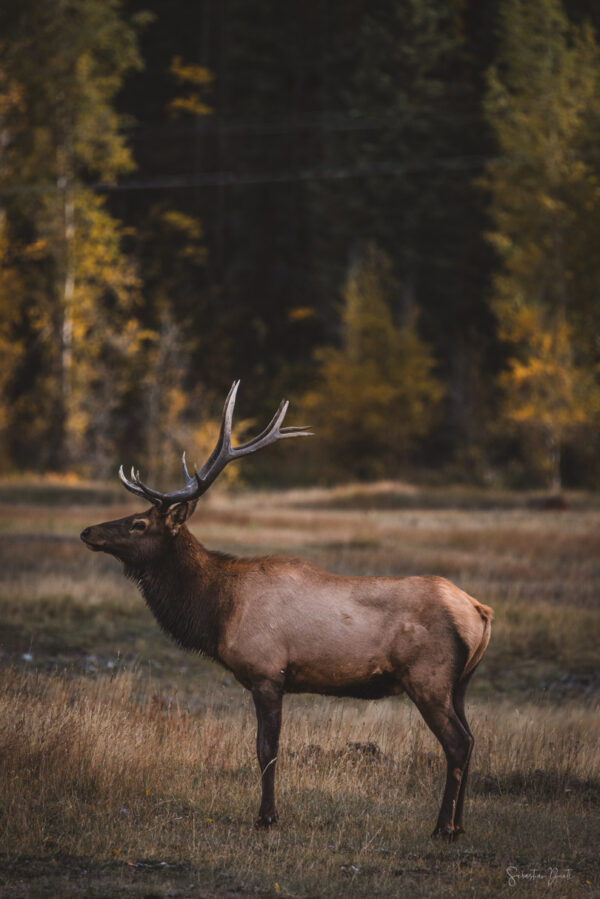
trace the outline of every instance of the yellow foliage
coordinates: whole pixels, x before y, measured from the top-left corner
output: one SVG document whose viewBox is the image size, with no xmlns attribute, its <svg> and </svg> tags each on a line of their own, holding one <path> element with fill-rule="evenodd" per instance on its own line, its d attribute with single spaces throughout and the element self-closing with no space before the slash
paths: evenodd
<svg viewBox="0 0 600 899">
<path fill-rule="evenodd" d="M 15 300 L 21 294 L 22 286 L 18 272 L 11 258 L 11 250 L 7 239 L 4 219 L 0 213 L 0 432 L 8 425 L 8 410 L 5 391 L 8 383 L 23 352 L 23 345 L 21 340 L 15 339 L 14 327 L 18 318 L 19 307 Z"/>
<path fill-rule="evenodd" d="M 562 316 L 555 315 L 549 322 L 540 308 L 532 305 L 522 309 L 518 321 L 519 328 L 512 328 L 513 339 L 518 336 L 520 355 L 509 359 L 508 368 L 499 379 L 505 395 L 505 413 L 509 420 L 537 435 L 547 452 L 555 486 L 560 484 L 560 450 L 567 436 L 577 428 L 591 424 L 600 418 L 600 387 L 593 371 L 573 361 L 572 332 Z"/>
<path fill-rule="evenodd" d="M 500 7 L 498 65 L 489 70 L 485 110 L 499 150 L 488 163 L 483 184 L 489 193 L 493 232 L 488 236 L 501 261 L 493 282 L 493 305 L 498 318 L 501 338 L 517 344 L 530 342 L 532 308 L 540 303 L 552 314 L 565 309 L 573 324 L 576 320 L 570 311 L 595 302 L 590 253 L 581 247 L 595 245 L 594 229 L 598 229 L 598 194 L 588 144 L 600 112 L 600 57 L 592 28 L 571 25 L 559 0 L 506 0 Z M 572 336 L 579 346 L 590 345 L 585 326 Z M 544 351 L 538 345 L 533 355 Z"/>
<path fill-rule="evenodd" d="M 215 78 L 208 68 L 196 64 L 184 63 L 180 56 L 175 56 L 171 62 L 170 73 L 176 77 L 180 82 L 192 84 L 203 87 L 211 86 Z"/>
<path fill-rule="evenodd" d="M 431 352 L 418 335 L 414 315 L 403 325 L 395 326 L 389 305 L 394 287 L 390 259 L 371 244 L 360 263 L 351 272 L 345 287 L 342 317 L 345 328 L 345 342 L 341 349 L 324 348 L 315 355 L 320 369 L 320 387 L 304 395 L 303 404 L 307 419 L 318 432 L 320 441 L 331 450 L 330 467 L 334 473 L 369 478 L 395 474 L 417 439 L 428 432 L 444 390 L 433 374 L 434 362 Z"/>
<path fill-rule="evenodd" d="M 184 97 L 174 98 L 169 105 L 170 110 L 175 114 L 180 113 L 185 113 L 197 116 L 204 116 L 212 114 L 213 110 L 208 104 L 203 101 L 197 93 L 191 93 Z"/>
<path fill-rule="evenodd" d="M 184 113 L 197 116 L 211 115 L 213 111 L 202 97 L 211 89 L 214 79 L 212 73 L 205 67 L 196 64 L 184 63 L 180 56 L 175 56 L 171 63 L 170 72 L 180 84 L 189 86 L 193 89 L 185 96 L 174 98 L 168 106 L 173 114 Z"/>
<path fill-rule="evenodd" d="M 162 220 L 171 228 L 184 234 L 187 239 L 196 240 L 201 240 L 204 235 L 202 226 L 199 220 L 196 218 L 176 210 L 167 210 L 162 213 Z"/>
<path fill-rule="evenodd" d="M 0 125 L 2 125 L 4 120 L 8 115 L 16 110 L 22 111 L 24 91 L 22 86 L 10 78 L 4 67 L 0 66 Z"/>
<path fill-rule="evenodd" d="M 121 251 L 121 225 L 106 211 L 105 199 L 84 188 L 72 188 L 67 199 L 72 205 L 72 230 L 67 231 L 61 205 L 65 203 L 65 194 L 51 195 L 45 199 L 39 222 L 40 237 L 29 253 L 41 259 L 45 256 L 57 260 L 57 296 L 41 295 L 31 310 L 31 322 L 40 333 L 46 335 L 56 354 L 56 314 L 59 309 L 63 323 L 62 388 L 66 419 L 66 429 L 71 460 L 76 463 L 87 456 L 97 466 L 107 460 L 113 450 L 109 415 L 118 407 L 124 391 L 129 388 L 128 360 L 135 364 L 136 357 L 153 335 L 140 327 L 134 312 L 134 300 L 139 282 L 134 268 Z M 72 279 L 72 288 L 68 295 L 64 288 L 68 270 Z"/>
<path fill-rule="evenodd" d="M 207 258 L 207 248 L 202 242 L 204 238 L 204 230 L 199 219 L 189 215 L 173 209 L 169 209 L 160 211 L 159 218 L 161 224 L 165 226 L 170 241 L 174 246 L 173 252 L 176 257 L 197 265 L 203 265 Z"/>
<path fill-rule="evenodd" d="M 314 308 L 310 307 L 296 307 L 288 311 L 288 319 L 293 322 L 304 321 L 311 318 L 314 318 L 315 314 Z"/>
<path fill-rule="evenodd" d="M 195 464 L 199 469 L 209 457 L 218 441 L 220 430 L 221 420 L 215 418 L 206 420 L 187 429 L 185 435 L 186 457 L 189 463 Z M 226 467 L 219 477 L 219 484 L 230 486 L 239 482 L 242 471 L 242 466 L 233 464 Z M 241 435 L 245 432 L 251 423 L 247 421 L 241 421 L 233 424 L 232 437 L 232 442 L 234 446 L 242 441 Z"/>
</svg>

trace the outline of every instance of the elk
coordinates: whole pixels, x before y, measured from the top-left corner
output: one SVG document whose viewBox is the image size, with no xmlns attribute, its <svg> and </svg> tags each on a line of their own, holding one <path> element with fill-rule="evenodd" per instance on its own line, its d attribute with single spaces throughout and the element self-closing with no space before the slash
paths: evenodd
<svg viewBox="0 0 600 899">
<path fill-rule="evenodd" d="M 136 582 L 160 626 L 184 648 L 197 651 L 220 663 L 252 694 L 257 716 L 257 755 L 262 778 L 262 794 L 256 827 L 268 827 L 278 820 L 275 799 L 275 773 L 284 694 L 310 692 L 334 696 L 374 699 L 407 693 L 442 746 L 447 762 L 445 789 L 433 836 L 455 839 L 463 830 L 463 808 L 469 763 L 474 741 L 465 716 L 464 703 L 467 686 L 489 643 L 492 610 L 443 578 L 434 576 L 393 577 L 344 576 L 328 572 L 306 561 L 287 557 L 238 558 L 206 549 L 185 527 L 199 500 L 228 463 L 282 439 L 310 435 L 306 427 L 281 427 L 289 404 L 283 401 L 268 427 L 255 438 L 234 448 L 231 443 L 232 418 L 239 381 L 235 381 L 226 400 L 217 444 L 203 467 L 190 475 L 183 454 L 184 488 L 164 494 L 145 485 L 133 468 L 129 480 L 120 467 L 119 477 L 128 491 L 152 503 L 147 511 L 86 528 L 80 537 L 91 550 L 110 553 L 124 564 L 125 575 Z"/>
</svg>

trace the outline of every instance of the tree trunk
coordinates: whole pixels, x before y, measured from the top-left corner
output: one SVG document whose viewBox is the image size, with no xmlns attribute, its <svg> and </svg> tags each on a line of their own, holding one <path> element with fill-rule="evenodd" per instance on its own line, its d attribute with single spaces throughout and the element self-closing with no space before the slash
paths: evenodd
<svg viewBox="0 0 600 899">
<path fill-rule="evenodd" d="M 546 443 L 550 468 L 550 489 L 552 494 L 559 495 L 562 490 L 561 467 L 561 444 L 555 433 L 550 430 L 547 433 Z"/>
<path fill-rule="evenodd" d="M 75 287 L 75 263 L 73 245 L 75 230 L 75 219 L 72 183 L 67 176 L 61 176 L 57 183 L 57 189 L 62 200 L 61 247 L 62 264 L 56 291 L 56 300 L 57 310 L 55 322 L 55 329 L 58 351 L 57 366 L 58 370 L 55 401 L 56 411 L 55 417 L 56 421 L 50 464 L 52 468 L 59 471 L 67 468 L 71 459 L 69 440 L 69 419 L 72 413 L 73 351 L 73 306 Z"/>
<path fill-rule="evenodd" d="M 75 287 L 75 270 L 73 244 L 75 233 L 74 206 L 71 184 L 67 183 L 63 189 L 64 225 L 64 278 L 62 292 L 62 304 L 63 310 L 61 344 L 61 392 L 67 418 L 71 409 L 73 360 L 73 302 Z"/>
</svg>

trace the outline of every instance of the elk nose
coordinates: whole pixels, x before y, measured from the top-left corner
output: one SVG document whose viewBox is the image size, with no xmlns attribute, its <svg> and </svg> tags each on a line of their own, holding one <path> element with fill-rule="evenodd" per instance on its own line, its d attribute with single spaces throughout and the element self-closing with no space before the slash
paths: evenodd
<svg viewBox="0 0 600 899">
<path fill-rule="evenodd" d="M 91 528 L 87 527 L 82 531 L 80 535 L 80 539 L 85 542 L 87 539 L 90 533 Z"/>
</svg>

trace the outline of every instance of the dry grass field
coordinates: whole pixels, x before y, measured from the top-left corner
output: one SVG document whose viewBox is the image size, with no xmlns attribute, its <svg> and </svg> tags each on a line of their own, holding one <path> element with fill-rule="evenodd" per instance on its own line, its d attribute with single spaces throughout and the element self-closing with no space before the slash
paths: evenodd
<svg viewBox="0 0 600 899">
<path fill-rule="evenodd" d="M 476 739 L 464 838 L 451 846 L 430 839 L 442 792 L 444 764 L 438 745 L 406 698 L 367 703 L 314 697 L 286 697 L 278 777 L 280 825 L 268 833 L 253 830 L 259 797 L 259 775 L 254 753 L 254 709 L 250 698 L 225 672 L 198 656 L 183 653 L 164 636 L 114 559 L 86 551 L 77 538 L 83 526 L 133 511 L 136 501 L 117 491 L 42 485 L 0 484 L 0 897 L 172 897 L 252 896 L 331 897 L 598 896 L 600 890 L 600 504 L 592 497 L 572 497 L 567 511 L 544 511 L 528 498 L 458 491 L 416 493 L 400 486 L 213 496 L 198 509 L 191 528 L 208 546 L 242 554 L 284 552 L 303 556 L 340 573 L 398 575 L 428 573 L 445 575 L 496 610 L 490 648 L 472 683 L 467 710 Z"/>
</svg>

